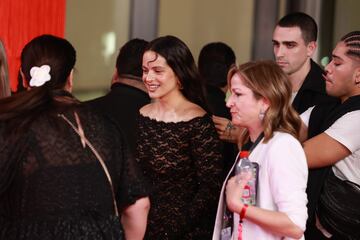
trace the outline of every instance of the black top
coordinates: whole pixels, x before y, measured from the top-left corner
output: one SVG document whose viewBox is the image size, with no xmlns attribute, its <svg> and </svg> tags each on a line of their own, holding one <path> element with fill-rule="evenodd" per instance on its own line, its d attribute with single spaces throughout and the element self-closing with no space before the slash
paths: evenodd
<svg viewBox="0 0 360 240">
<path fill-rule="evenodd" d="M 111 91 L 106 95 L 102 97 L 87 102 L 84 104 L 88 104 L 91 106 L 97 111 L 104 115 L 116 124 L 121 130 L 124 134 L 133 154 L 136 148 L 137 134 L 137 122 L 136 118 L 141 107 L 151 102 L 147 93 L 137 88 L 130 86 L 126 84 L 118 83 L 114 83 L 111 87 Z"/>
<path fill-rule="evenodd" d="M 335 123 L 335 121 L 345 115 L 346 113 L 358 110 L 360 110 L 360 95 L 352 96 L 342 103 L 339 100 L 337 103 L 327 104 L 321 104 L 316 106 L 311 113 L 309 121 L 308 135 L 311 137 L 318 135 L 326 130 Z M 322 191 L 323 185 L 332 166 L 327 166 L 322 168 L 312 169 L 309 172 L 307 192 L 308 198 L 308 216 L 309 214 L 308 222 L 315 222 L 315 212 L 318 202 L 319 197 Z"/>
<path fill-rule="evenodd" d="M 11 139 L 11 135 L 5 135 L 6 123 L 2 123 L 0 129 L 0 194 L 0 239 L 123 239 L 123 231 L 119 220 L 114 214 L 113 202 L 110 185 L 100 164 L 88 147 L 83 148 L 79 137 L 69 125 L 61 118 L 56 115 L 44 113 L 33 121 L 29 127 L 25 129 L 20 139 Z M 135 165 L 135 161 L 130 158 L 121 134 L 117 133 L 112 124 L 83 107 L 75 108 L 79 115 L 86 136 L 103 158 L 111 176 L 119 209 L 135 202 L 138 198 L 147 195 L 146 187 Z M 76 125 L 73 110 L 67 110 L 63 114 Z"/>
<path fill-rule="evenodd" d="M 139 130 L 138 158 L 139 164 L 152 186 L 152 192 L 150 196 L 151 206 L 148 219 L 148 225 L 146 239 L 176 240 L 195 239 L 211 239 L 215 219 L 218 196 L 222 182 L 222 170 L 220 148 L 220 141 L 210 116 L 197 117 L 189 121 L 174 123 L 167 123 L 154 120 L 140 115 L 139 120 Z"/>
<path fill-rule="evenodd" d="M 331 97 L 326 94 L 325 81 L 323 77 L 324 72 L 321 67 L 317 64 L 311 59 L 311 68 L 305 79 L 296 96 L 292 104 L 295 110 L 300 114 L 306 111 L 310 107 L 323 103 L 337 101 L 335 97 Z"/>
<path fill-rule="evenodd" d="M 323 77 L 324 72 L 322 68 L 311 59 L 311 68 L 298 92 L 292 104 L 295 110 L 300 114 L 306 111 L 307 109 L 316 105 L 329 103 L 330 104 L 338 101 L 336 98 L 328 96 L 326 93 L 326 86 L 325 81 Z M 309 192 L 313 187 L 312 178 L 320 179 L 324 178 L 322 169 L 310 169 L 309 172 L 307 187 L 307 193 L 309 197 Z M 311 201 L 309 201 L 307 206 L 309 214 L 311 208 Z M 309 232 L 309 226 L 308 224 L 306 231 Z M 310 214 L 307 223 L 311 220 Z"/>
<path fill-rule="evenodd" d="M 214 115 L 226 118 L 231 119 L 229 108 L 227 108 L 225 100 L 226 96 L 224 92 L 220 88 L 210 85 L 206 85 L 206 98 L 208 102 L 210 109 Z M 233 164 L 235 159 L 238 152 L 238 148 L 236 144 L 234 144 L 223 141 L 222 143 L 223 167 L 224 165 L 223 174 L 224 179 L 225 179 Z"/>
<path fill-rule="evenodd" d="M 211 111 L 214 115 L 226 118 L 231 118 L 229 108 L 226 107 L 226 103 L 225 100 L 226 96 L 224 92 L 219 88 L 211 85 L 206 85 L 206 99 L 208 104 Z"/>
</svg>

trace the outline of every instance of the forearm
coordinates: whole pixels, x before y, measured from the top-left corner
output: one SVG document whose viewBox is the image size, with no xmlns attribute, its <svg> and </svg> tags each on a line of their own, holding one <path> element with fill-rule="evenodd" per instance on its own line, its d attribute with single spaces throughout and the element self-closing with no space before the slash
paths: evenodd
<svg viewBox="0 0 360 240">
<path fill-rule="evenodd" d="M 121 222 L 123 226 L 125 233 L 125 238 L 128 239 L 133 239 L 135 240 L 144 238 L 147 222 L 147 217 L 150 207 L 150 203 L 149 198 L 145 197 L 145 198 L 138 199 L 134 204 L 127 207 L 123 212 L 121 218 Z"/>
<path fill-rule="evenodd" d="M 253 223 L 270 232 L 272 232 L 281 236 L 286 236 L 297 239 L 303 235 L 303 230 L 290 219 L 288 215 L 282 212 L 268 210 L 261 208 L 253 206 L 249 206 L 244 214 L 244 218 L 249 221 Z M 244 206 L 241 200 L 242 190 L 246 183 L 244 182 L 237 183 L 234 176 L 228 182 L 226 189 L 226 198 L 227 206 L 230 211 L 238 213 L 240 215 Z"/>
<path fill-rule="evenodd" d="M 308 137 L 308 127 L 303 123 L 305 122 L 301 122 L 301 126 L 299 138 L 299 141 L 302 143 L 306 141 Z"/>
<path fill-rule="evenodd" d="M 343 159 L 351 154 L 351 151 L 343 145 L 334 139 L 329 136 L 325 133 L 322 133 L 308 140 L 303 143 L 304 149 L 306 156 L 309 169 L 324 167 L 333 165 L 337 162 Z M 323 151 L 319 151 L 320 148 Z"/>
<path fill-rule="evenodd" d="M 269 231 L 277 234 L 281 236 L 285 236 L 293 238 L 298 239 L 302 237 L 303 233 L 302 229 L 293 223 L 289 217 L 284 213 L 280 212 L 267 210 L 257 207 L 249 206 L 246 212 L 245 219 L 246 219 L 263 228 Z M 239 212 L 240 214 L 241 208 Z"/>
</svg>

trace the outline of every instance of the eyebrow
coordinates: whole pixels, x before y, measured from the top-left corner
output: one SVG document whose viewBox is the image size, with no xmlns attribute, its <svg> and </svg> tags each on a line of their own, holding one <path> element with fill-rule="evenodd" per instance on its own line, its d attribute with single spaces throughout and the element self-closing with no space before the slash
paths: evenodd
<svg viewBox="0 0 360 240">
<path fill-rule="evenodd" d="M 165 68 L 162 66 L 154 65 L 156 66 L 153 66 L 152 68 L 160 70 Z"/>
<path fill-rule="evenodd" d="M 334 54 L 332 54 L 332 58 L 334 59 L 343 60 L 341 57 Z"/>
<path fill-rule="evenodd" d="M 230 87 L 231 91 L 237 90 L 240 91 L 242 90 L 238 87 L 234 87 L 236 88 L 231 88 Z"/>
<path fill-rule="evenodd" d="M 159 70 L 165 69 L 163 68 L 165 67 L 156 65 L 154 66 L 142 65 L 143 68 L 147 68 Z"/>
<path fill-rule="evenodd" d="M 280 41 L 275 41 L 276 43 L 289 44 L 299 44 L 295 41 L 282 41 L 278 42 Z M 274 40 L 273 41 L 274 43 Z"/>
</svg>

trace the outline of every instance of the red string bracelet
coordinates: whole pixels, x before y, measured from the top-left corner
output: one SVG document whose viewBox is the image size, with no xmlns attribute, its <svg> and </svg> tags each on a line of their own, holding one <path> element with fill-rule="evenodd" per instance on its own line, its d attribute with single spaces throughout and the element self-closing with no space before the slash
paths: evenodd
<svg viewBox="0 0 360 240">
<path fill-rule="evenodd" d="M 247 208 L 248 208 L 248 204 L 244 204 L 241 210 L 240 215 L 240 220 L 243 220 L 246 214 Z"/>
</svg>

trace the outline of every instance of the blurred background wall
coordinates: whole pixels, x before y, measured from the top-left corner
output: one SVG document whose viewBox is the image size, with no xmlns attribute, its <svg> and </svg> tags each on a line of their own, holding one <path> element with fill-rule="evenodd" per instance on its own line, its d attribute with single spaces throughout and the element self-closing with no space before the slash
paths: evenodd
<svg viewBox="0 0 360 240">
<path fill-rule="evenodd" d="M 360 15 L 358 11 L 360 7 L 360 1 L 356 0 L 228 0 L 224 1 L 212 0 L 111 0 L 104 1 L 90 0 L 77 0 L 75 1 L 67 1 L 66 14 L 65 37 L 72 42 L 77 50 L 78 56 L 74 94 L 81 99 L 86 100 L 104 94 L 108 90 L 113 72 L 119 47 L 131 38 L 138 37 L 150 40 L 158 36 L 171 34 L 180 38 L 188 45 L 192 52 L 196 61 L 202 46 L 209 42 L 216 41 L 223 41 L 232 47 L 236 53 L 238 64 L 253 59 L 272 59 L 272 32 L 277 20 L 287 13 L 295 11 L 303 11 L 314 17 L 319 26 L 318 50 L 314 60 L 319 61 L 324 57 L 329 55 L 336 42 L 344 34 L 352 30 L 359 30 L 360 22 Z"/>
</svg>

